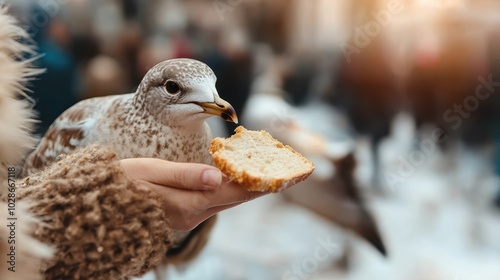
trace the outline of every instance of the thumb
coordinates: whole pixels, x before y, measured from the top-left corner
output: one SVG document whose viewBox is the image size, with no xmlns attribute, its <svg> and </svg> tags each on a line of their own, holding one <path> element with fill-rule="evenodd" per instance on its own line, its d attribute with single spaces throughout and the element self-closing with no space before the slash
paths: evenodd
<svg viewBox="0 0 500 280">
<path fill-rule="evenodd" d="M 147 158 L 135 158 L 131 159 L 125 159 L 120 161 L 122 167 L 127 175 L 133 179 L 146 181 L 158 185 L 190 190 L 212 190 L 220 186 L 222 182 L 222 174 L 220 170 L 212 166 L 194 163 L 181 163 L 168 161 L 159 159 Z"/>
</svg>

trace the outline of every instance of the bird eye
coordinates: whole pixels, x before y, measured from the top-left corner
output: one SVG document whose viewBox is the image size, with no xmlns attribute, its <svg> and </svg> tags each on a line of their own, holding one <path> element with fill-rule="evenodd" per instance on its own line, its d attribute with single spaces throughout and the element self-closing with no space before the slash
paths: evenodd
<svg viewBox="0 0 500 280">
<path fill-rule="evenodd" d="M 176 94 L 180 92 L 180 88 L 178 84 L 177 83 L 172 81 L 168 81 L 165 86 L 168 93 L 172 94 Z"/>
</svg>

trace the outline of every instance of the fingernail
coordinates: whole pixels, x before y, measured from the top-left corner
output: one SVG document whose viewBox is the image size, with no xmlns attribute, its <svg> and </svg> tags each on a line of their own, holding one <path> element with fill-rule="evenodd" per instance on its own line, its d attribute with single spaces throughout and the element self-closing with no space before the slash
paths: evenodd
<svg viewBox="0 0 500 280">
<path fill-rule="evenodd" d="M 202 177 L 202 182 L 207 188 L 212 189 L 216 188 L 220 186 L 222 181 L 222 173 L 218 170 L 212 169 L 208 169 L 203 172 Z"/>
</svg>

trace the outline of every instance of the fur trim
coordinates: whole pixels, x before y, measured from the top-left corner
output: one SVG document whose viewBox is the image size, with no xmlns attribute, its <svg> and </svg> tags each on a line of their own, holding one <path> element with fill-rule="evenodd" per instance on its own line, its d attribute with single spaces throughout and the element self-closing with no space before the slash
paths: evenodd
<svg viewBox="0 0 500 280">
<path fill-rule="evenodd" d="M 23 59 L 23 55 L 34 54 L 33 48 L 21 41 L 28 41 L 29 37 L 25 30 L 17 26 L 17 21 L 9 15 L 7 7 L 0 7 L 0 138 L 0 197 L 6 193 L 7 168 L 19 164 L 26 153 L 33 148 L 36 140 L 31 134 L 34 124 L 34 116 L 29 99 L 26 94 L 26 84 L 29 79 L 43 71 L 31 67 L 32 59 Z M 53 252 L 51 248 L 34 239 L 30 234 L 39 222 L 27 211 L 28 207 L 26 203 L 16 201 L 15 224 L 15 239 L 10 239 L 11 243 L 4 242 L 11 234 L 11 229 L 5 226 L 0 227 L 1 240 L 0 245 L 0 279 L 42 279 L 39 269 L 42 261 L 51 257 Z M 7 204 L 0 201 L 0 220 L 7 221 Z M 9 264 L 10 257 L 6 252 L 10 252 L 11 246 L 15 246 L 15 263 Z M 14 271 L 10 271 L 9 267 Z"/>
<path fill-rule="evenodd" d="M 5 193 L 5 183 L 6 175 L 5 168 L 19 164 L 22 159 L 28 151 L 34 147 L 36 140 L 31 134 L 35 123 L 31 100 L 26 94 L 27 90 L 26 85 L 30 78 L 44 71 L 30 66 L 34 59 L 23 59 L 26 54 L 34 54 L 33 47 L 27 44 L 29 37 L 26 31 L 19 27 L 17 20 L 13 17 L 7 14 L 8 10 L 6 7 L 0 7 L 0 74 L 0 117 L 0 183 L 2 184 L 0 190 L 0 195 Z"/>
</svg>

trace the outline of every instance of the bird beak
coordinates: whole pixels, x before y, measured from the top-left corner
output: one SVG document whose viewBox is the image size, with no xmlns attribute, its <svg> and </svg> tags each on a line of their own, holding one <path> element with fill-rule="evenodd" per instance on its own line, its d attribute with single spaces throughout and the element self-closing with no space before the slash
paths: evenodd
<svg viewBox="0 0 500 280">
<path fill-rule="evenodd" d="M 205 113 L 211 114 L 214 115 L 219 116 L 225 120 L 228 121 L 238 124 L 238 118 L 235 110 L 231 104 L 217 96 L 215 96 L 214 102 L 197 102 L 196 104 L 203 108 Z"/>
</svg>

